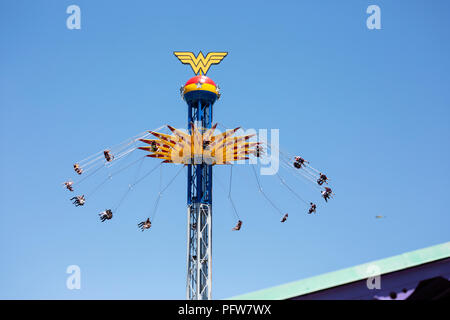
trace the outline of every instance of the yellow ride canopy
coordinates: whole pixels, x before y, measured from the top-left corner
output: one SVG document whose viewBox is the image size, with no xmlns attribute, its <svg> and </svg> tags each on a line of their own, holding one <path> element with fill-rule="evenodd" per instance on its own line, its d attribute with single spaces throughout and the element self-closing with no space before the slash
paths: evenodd
<svg viewBox="0 0 450 320">
<path fill-rule="evenodd" d="M 208 129 L 200 128 L 191 123 L 191 134 L 187 133 L 168 125 L 167 127 L 174 134 L 170 135 L 152 131 L 148 131 L 158 139 L 141 139 L 139 140 L 151 146 L 139 147 L 139 149 L 151 152 L 147 156 L 164 160 L 165 163 L 198 164 L 204 163 L 212 165 L 229 164 L 234 161 L 249 159 L 250 154 L 256 155 L 256 148 L 261 142 L 251 142 L 248 140 L 256 134 L 233 136 L 240 127 L 214 135 L 217 124 Z"/>
</svg>

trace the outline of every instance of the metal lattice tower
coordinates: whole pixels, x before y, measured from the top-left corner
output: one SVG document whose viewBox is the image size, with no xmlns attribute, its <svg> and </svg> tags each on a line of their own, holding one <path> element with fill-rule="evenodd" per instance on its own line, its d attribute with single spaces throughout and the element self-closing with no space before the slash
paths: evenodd
<svg viewBox="0 0 450 320">
<path fill-rule="evenodd" d="M 211 257 L 212 245 L 212 165 L 208 164 L 203 161 L 203 156 L 198 155 L 191 158 L 192 163 L 187 165 L 187 207 L 188 211 L 187 232 L 188 239 L 187 248 L 187 277 L 186 298 L 190 300 L 200 300 L 211 299 L 211 280 L 212 272 L 211 265 L 212 261 Z M 217 95 L 207 91 L 195 91 L 184 94 L 184 98 L 188 105 L 188 127 L 192 135 L 192 123 L 202 130 L 202 135 L 207 129 L 211 128 L 213 105 L 217 98 Z"/>
</svg>

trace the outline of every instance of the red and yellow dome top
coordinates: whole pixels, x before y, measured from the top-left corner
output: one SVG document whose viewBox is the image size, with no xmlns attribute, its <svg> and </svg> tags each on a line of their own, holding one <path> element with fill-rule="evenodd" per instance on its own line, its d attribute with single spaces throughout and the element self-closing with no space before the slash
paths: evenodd
<svg viewBox="0 0 450 320">
<path fill-rule="evenodd" d="M 207 91 L 211 92 L 215 94 L 216 94 L 218 98 L 220 95 L 219 91 L 219 87 L 216 85 L 214 81 L 206 76 L 202 75 L 198 75 L 194 77 L 193 77 L 187 81 L 183 88 L 183 95 L 189 92 L 196 91 Z"/>
</svg>

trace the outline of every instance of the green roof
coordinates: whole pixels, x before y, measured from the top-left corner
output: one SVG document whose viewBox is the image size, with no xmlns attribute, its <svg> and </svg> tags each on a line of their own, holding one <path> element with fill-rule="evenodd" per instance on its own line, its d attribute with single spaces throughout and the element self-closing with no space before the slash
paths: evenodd
<svg viewBox="0 0 450 320">
<path fill-rule="evenodd" d="M 335 271 L 293 282 L 229 298 L 229 299 L 252 300 L 281 300 L 290 298 L 349 283 L 365 279 L 374 275 L 368 267 L 375 265 L 379 268 L 380 274 L 385 274 L 450 257 L 450 242 L 441 244 L 383 259 L 374 261 L 353 267 Z"/>
</svg>

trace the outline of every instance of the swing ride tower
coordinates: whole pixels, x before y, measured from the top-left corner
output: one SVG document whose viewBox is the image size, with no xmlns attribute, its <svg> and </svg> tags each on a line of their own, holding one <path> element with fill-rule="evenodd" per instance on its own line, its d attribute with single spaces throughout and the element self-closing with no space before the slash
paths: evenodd
<svg viewBox="0 0 450 320">
<path fill-rule="evenodd" d="M 187 269 L 187 275 L 186 298 L 190 300 L 200 300 L 211 299 L 211 279 L 212 271 L 211 267 L 212 235 L 212 164 L 208 164 L 202 156 L 192 152 L 191 163 L 187 164 Z M 184 98 L 188 107 L 188 126 L 190 134 L 193 134 L 192 129 L 193 125 L 200 129 L 200 133 L 204 134 L 206 130 L 212 128 L 213 106 L 218 97 L 215 84 L 212 80 L 204 76 L 196 76 L 188 81 L 184 87 Z"/>
<path fill-rule="evenodd" d="M 174 52 L 175 56 L 184 64 L 189 64 L 196 75 L 188 81 L 181 89 L 182 96 L 188 107 L 188 125 L 190 136 L 194 135 L 194 128 L 198 128 L 202 136 L 201 147 L 202 151 L 200 155 L 196 150 L 191 150 L 190 160 L 187 165 L 187 275 L 186 298 L 190 300 L 211 300 L 212 254 L 212 163 L 203 156 L 203 150 L 208 150 L 209 138 L 205 141 L 204 133 L 211 131 L 213 112 L 213 105 L 220 96 L 219 89 L 213 81 L 205 75 L 212 64 L 218 64 L 229 53 L 225 52 L 210 52 L 204 57 L 201 51 L 196 57 L 192 52 Z"/>
<path fill-rule="evenodd" d="M 220 97 L 219 88 L 210 77 L 205 76 L 206 72 L 211 65 L 219 63 L 228 53 L 218 52 L 208 53 L 205 59 L 201 53 L 196 57 L 190 52 L 174 52 L 182 63 L 190 64 L 196 75 L 185 83 L 181 88 L 180 92 L 188 107 L 188 132 L 166 125 L 172 134 L 165 134 L 153 131 L 148 131 L 158 139 L 139 139 L 143 142 L 151 145 L 137 148 L 150 152 L 147 157 L 161 159 L 165 163 L 182 164 L 187 167 L 187 271 L 186 298 L 190 300 L 202 300 L 211 299 L 212 253 L 212 171 L 214 165 L 230 165 L 236 161 L 243 160 L 248 160 L 250 155 L 254 155 L 259 142 L 250 142 L 249 139 L 255 135 L 234 135 L 240 128 L 228 129 L 221 133 L 215 133 L 218 124 L 212 124 L 213 116 L 213 105 Z"/>
<path fill-rule="evenodd" d="M 212 173 L 213 165 L 230 165 L 236 161 L 248 160 L 250 155 L 258 155 L 257 149 L 260 142 L 250 142 L 249 140 L 254 134 L 240 136 L 235 134 L 240 128 L 229 129 L 222 133 L 214 133 L 218 124 L 212 124 L 213 116 L 213 105 L 220 97 L 219 87 L 206 74 L 212 64 L 218 64 L 229 53 L 225 52 L 211 52 L 204 56 L 201 52 L 196 56 L 191 52 L 174 52 L 175 56 L 184 64 L 189 64 L 196 75 L 190 79 L 181 87 L 180 92 L 188 107 L 188 133 L 168 125 L 171 135 L 150 131 L 149 132 L 158 139 L 139 139 L 144 143 L 152 145 L 138 148 L 150 152 L 149 157 L 160 159 L 165 163 L 184 164 L 187 168 L 187 271 L 186 298 L 190 300 L 209 300 L 213 297 L 211 293 L 212 263 Z"/>
</svg>

